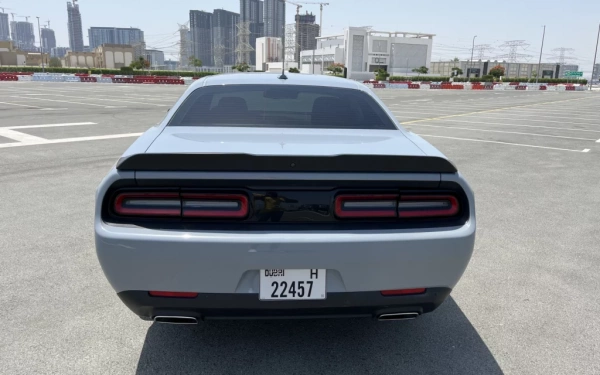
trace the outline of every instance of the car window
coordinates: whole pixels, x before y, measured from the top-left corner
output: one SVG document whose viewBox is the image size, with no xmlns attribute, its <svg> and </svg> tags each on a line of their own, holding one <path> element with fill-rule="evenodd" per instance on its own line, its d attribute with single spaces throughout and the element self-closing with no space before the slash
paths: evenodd
<svg viewBox="0 0 600 375">
<path fill-rule="evenodd" d="M 218 126 L 292 128 L 317 128 L 380 129 L 397 130 L 397 128 L 377 102 L 366 93 L 359 90 L 326 87 L 293 85 L 285 86 L 279 85 L 231 85 L 202 87 L 194 91 L 190 95 L 178 109 L 168 125 L 173 126 Z"/>
</svg>

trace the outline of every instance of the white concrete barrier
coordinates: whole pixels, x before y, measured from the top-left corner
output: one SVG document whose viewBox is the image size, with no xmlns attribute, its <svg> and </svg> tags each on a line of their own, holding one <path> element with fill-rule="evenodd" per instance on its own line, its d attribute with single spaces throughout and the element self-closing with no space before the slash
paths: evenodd
<svg viewBox="0 0 600 375">
<path fill-rule="evenodd" d="M 66 77 L 61 77 L 63 78 L 65 82 L 81 82 L 81 81 L 80 77 L 74 76 L 64 76 Z"/>
<path fill-rule="evenodd" d="M 408 84 L 404 84 L 392 83 L 394 84 L 389 84 L 388 87 L 394 89 L 408 89 Z"/>
<path fill-rule="evenodd" d="M 498 91 L 503 90 L 501 91 L 505 90 L 505 86 L 503 85 L 494 85 L 493 91 L 494 90 Z"/>
<path fill-rule="evenodd" d="M 560 85 L 559 86 L 555 86 L 557 91 L 566 91 L 566 86 Z"/>
<path fill-rule="evenodd" d="M 97 82 L 100 83 L 113 83 L 112 78 L 104 77 L 99 77 L 98 79 L 97 77 Z"/>
<path fill-rule="evenodd" d="M 421 84 L 420 86 L 420 90 L 421 89 L 429 90 L 430 89 L 430 85 L 428 84 Z"/>
<path fill-rule="evenodd" d="M 19 75 L 17 76 L 19 81 L 31 81 L 33 80 L 32 76 L 28 75 Z"/>
</svg>

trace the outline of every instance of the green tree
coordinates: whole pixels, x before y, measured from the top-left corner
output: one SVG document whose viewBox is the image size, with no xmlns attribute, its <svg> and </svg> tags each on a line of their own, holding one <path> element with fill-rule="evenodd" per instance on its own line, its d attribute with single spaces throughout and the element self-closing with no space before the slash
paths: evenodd
<svg viewBox="0 0 600 375">
<path fill-rule="evenodd" d="M 377 81 L 385 81 L 390 75 L 385 69 L 381 68 L 375 72 Z"/>
<path fill-rule="evenodd" d="M 193 56 L 192 55 L 189 60 L 190 65 L 194 67 L 195 72 L 197 72 L 199 68 L 203 66 L 203 62 L 200 59 Z"/>
<path fill-rule="evenodd" d="M 463 74 L 463 70 L 461 68 L 455 67 L 453 69 L 452 67 L 452 72 L 451 76 L 454 77 L 459 76 Z"/>
<path fill-rule="evenodd" d="M 250 67 L 247 63 L 243 62 L 233 66 L 232 69 L 236 70 L 240 72 L 248 72 L 250 71 Z"/>
<path fill-rule="evenodd" d="M 288 69 L 289 73 L 300 73 L 300 70 L 298 68 L 292 67 Z"/>
<path fill-rule="evenodd" d="M 499 65 L 498 65 L 494 67 L 489 71 L 489 75 L 493 76 L 496 80 L 505 75 L 505 69 L 503 66 Z"/>
<path fill-rule="evenodd" d="M 61 60 L 57 57 L 52 57 L 49 61 L 48 66 L 49 64 L 49 67 L 57 68 L 61 68 L 62 66 Z"/>
<path fill-rule="evenodd" d="M 420 74 L 427 74 L 429 69 L 427 67 L 423 66 L 420 66 L 422 67 L 412 69 L 412 72 L 418 73 L 418 76 L 420 76 Z"/>
<path fill-rule="evenodd" d="M 338 76 L 342 75 L 345 67 L 343 64 L 339 63 L 333 63 L 327 67 L 327 70 L 332 74 L 336 76 Z"/>
<path fill-rule="evenodd" d="M 147 60 L 142 56 L 141 56 L 137 59 L 139 60 L 132 61 L 132 63 L 130 65 L 131 68 L 139 70 L 140 70 L 151 67 L 150 66 L 150 62 Z"/>
</svg>

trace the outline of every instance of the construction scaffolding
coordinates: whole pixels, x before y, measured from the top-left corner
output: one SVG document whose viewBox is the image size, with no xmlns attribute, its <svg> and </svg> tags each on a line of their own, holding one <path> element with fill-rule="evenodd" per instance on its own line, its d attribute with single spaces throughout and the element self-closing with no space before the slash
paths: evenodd
<svg viewBox="0 0 600 375">
<path fill-rule="evenodd" d="M 189 21 L 185 24 L 179 24 L 180 41 L 179 45 L 180 49 L 179 54 L 179 68 L 182 69 L 189 67 L 189 62 L 191 55 L 191 44 L 190 31 L 188 25 Z"/>
<path fill-rule="evenodd" d="M 250 29 L 251 22 L 246 21 L 237 23 L 238 34 L 237 35 L 238 40 L 238 44 L 235 52 L 237 53 L 236 60 L 236 64 L 245 63 L 250 64 L 251 60 L 250 56 L 254 49 L 250 43 L 251 30 Z"/>
<path fill-rule="evenodd" d="M 299 47 L 297 41 L 296 34 L 297 24 L 287 24 L 285 27 L 285 31 L 284 38 L 285 36 L 284 53 L 284 67 L 286 62 L 296 62 L 296 52 Z"/>
</svg>

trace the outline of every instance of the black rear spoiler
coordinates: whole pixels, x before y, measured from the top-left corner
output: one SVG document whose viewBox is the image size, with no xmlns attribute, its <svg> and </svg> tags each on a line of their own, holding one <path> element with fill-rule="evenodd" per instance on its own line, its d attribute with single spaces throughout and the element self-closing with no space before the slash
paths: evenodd
<svg viewBox="0 0 600 375">
<path fill-rule="evenodd" d="M 356 155 L 320 156 L 259 156 L 247 154 L 137 154 L 119 160 L 116 167 L 118 170 L 139 171 L 224 172 L 325 172 L 384 173 L 388 172 L 399 173 L 457 173 L 455 166 L 445 158 L 427 156 Z"/>
</svg>

